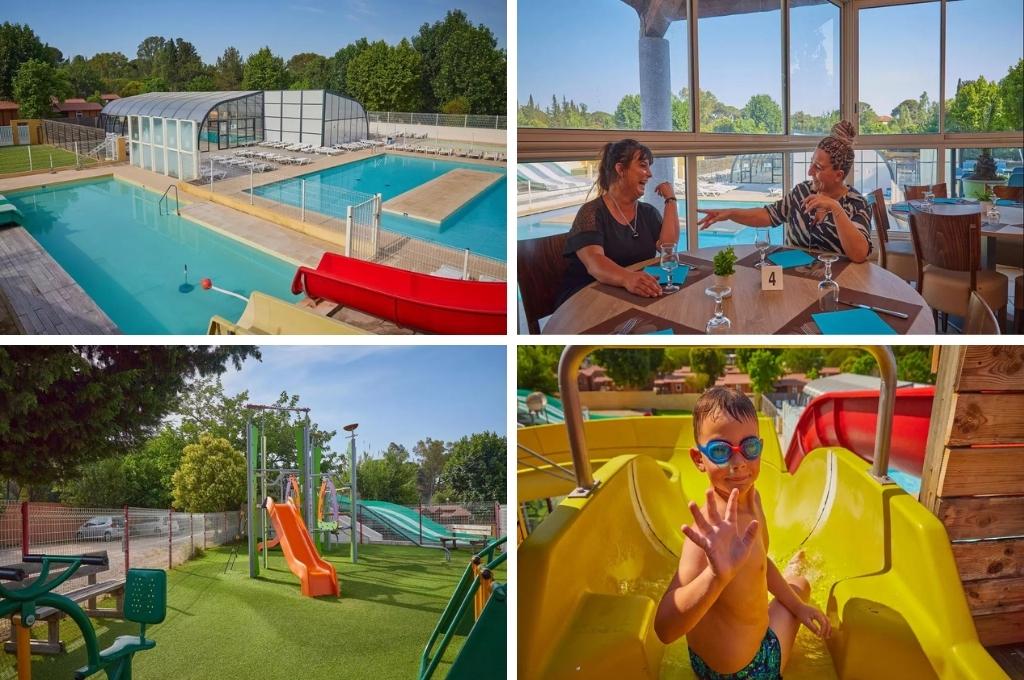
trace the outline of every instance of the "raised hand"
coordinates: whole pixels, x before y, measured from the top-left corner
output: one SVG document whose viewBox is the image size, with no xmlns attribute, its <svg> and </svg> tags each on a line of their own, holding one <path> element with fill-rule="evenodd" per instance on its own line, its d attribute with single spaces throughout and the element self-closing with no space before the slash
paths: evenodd
<svg viewBox="0 0 1024 680">
<path fill-rule="evenodd" d="M 737 570 L 750 553 L 758 530 L 758 521 L 752 520 L 741 532 L 738 523 L 738 489 L 733 489 L 729 497 L 724 518 L 718 513 L 713 489 L 708 489 L 707 502 L 703 511 L 691 500 L 689 507 L 694 518 L 694 525 L 682 525 L 682 531 L 690 540 L 704 551 L 713 574 L 730 581 Z"/>
<path fill-rule="evenodd" d="M 698 208 L 696 212 L 705 214 L 705 216 L 698 221 L 697 225 L 700 231 L 709 227 L 714 223 L 729 219 L 731 213 L 731 209 L 702 209 Z"/>
<path fill-rule="evenodd" d="M 655 192 L 664 199 L 668 199 L 674 196 L 674 192 L 673 185 L 666 181 L 656 185 Z"/>
</svg>

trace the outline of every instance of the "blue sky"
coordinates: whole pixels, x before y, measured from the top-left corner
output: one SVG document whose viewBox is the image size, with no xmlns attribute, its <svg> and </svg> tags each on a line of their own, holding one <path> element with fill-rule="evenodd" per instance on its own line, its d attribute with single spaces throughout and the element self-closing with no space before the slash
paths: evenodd
<svg viewBox="0 0 1024 680">
<path fill-rule="evenodd" d="M 299 52 L 315 52 L 328 56 L 361 36 L 394 44 L 404 37 L 412 38 L 422 24 L 440 21 L 450 9 L 462 9 L 474 24 L 485 24 L 494 33 L 500 47 L 506 47 L 506 0 L 215 0 L 175 0 L 171 2 L 90 3 L 77 0 L 44 0 L 37 2 L 5 2 L 0 20 L 29 24 L 42 40 L 62 50 L 66 58 L 80 53 L 88 57 L 98 52 L 119 51 L 134 59 L 139 43 L 147 36 L 180 37 L 193 43 L 206 63 L 211 63 L 233 44 L 245 57 L 266 45 L 285 60 Z"/>
<path fill-rule="evenodd" d="M 540 106 L 549 105 L 552 94 L 588 104 L 590 109 L 613 112 L 623 94 L 638 93 L 638 20 L 635 11 L 620 0 L 518 0 L 518 101 L 523 104 L 531 93 Z M 861 11 L 861 98 L 886 114 L 902 100 L 928 92 L 933 100 L 938 98 L 939 48 L 939 2 Z M 781 43 L 778 11 L 706 19 L 699 22 L 701 85 L 727 104 L 742 107 L 753 93 L 768 93 L 781 102 Z M 963 0 L 948 3 L 948 86 L 952 91 L 958 77 L 1001 79 L 1022 54 L 1024 6 L 1019 0 Z M 794 75 L 793 109 L 817 113 L 838 106 L 838 85 L 829 54 L 838 54 L 838 10 L 828 5 L 796 8 L 792 15 Z M 687 22 L 675 22 L 666 36 L 673 56 L 671 79 L 676 93 L 687 84 Z"/>
<path fill-rule="evenodd" d="M 472 433 L 488 430 L 504 435 L 507 428 L 506 354 L 505 346 L 366 347 L 362 346 L 262 346 L 263 362 L 247 360 L 240 372 L 231 367 L 222 379 L 228 395 L 248 389 L 252 403 L 274 403 L 282 390 L 302 396 L 300 405 L 311 408 L 311 418 L 324 428 L 339 431 L 331 445 L 334 451 L 345 451 L 343 425 L 358 421 L 358 451 L 382 452 L 392 440 L 412 450 L 417 441 L 429 437 L 450 442 Z"/>
</svg>

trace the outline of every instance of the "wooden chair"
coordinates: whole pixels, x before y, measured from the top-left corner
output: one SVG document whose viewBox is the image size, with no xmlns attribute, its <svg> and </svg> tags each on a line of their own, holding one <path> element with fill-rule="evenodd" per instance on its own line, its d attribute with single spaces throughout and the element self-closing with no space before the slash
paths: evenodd
<svg viewBox="0 0 1024 680">
<path fill-rule="evenodd" d="M 1024 187 L 994 186 L 993 191 L 997 198 L 1004 199 L 1019 201 L 1024 201 Z"/>
<path fill-rule="evenodd" d="M 563 255 L 564 248 L 568 233 L 563 233 L 535 239 L 521 240 L 517 242 L 517 279 L 530 334 L 540 334 L 539 320 L 553 313 L 556 307 L 555 303 L 569 263 Z"/>
<path fill-rule="evenodd" d="M 970 293 L 976 290 L 988 306 L 995 311 L 1001 328 L 1005 323 L 1008 299 L 1008 280 L 1006 276 L 993 270 L 980 269 L 980 213 L 951 216 L 921 211 L 911 206 L 910 225 L 913 242 L 918 261 L 918 290 L 935 312 L 938 325 L 938 312 L 944 312 L 942 330 L 946 331 L 949 314 L 967 317 Z"/>
<path fill-rule="evenodd" d="M 1014 289 L 1015 290 L 1014 299 L 1015 333 L 1020 334 L 1024 333 L 1024 272 L 1016 277 Z"/>
<path fill-rule="evenodd" d="M 932 185 L 904 185 L 904 192 L 906 200 L 924 199 L 926 193 L 930 188 L 935 197 L 948 197 L 946 182 Z"/>
<path fill-rule="evenodd" d="M 1001 334 L 1000 326 L 991 309 L 976 291 L 972 291 L 970 295 L 964 330 L 964 334 Z"/>
<path fill-rule="evenodd" d="M 879 264 L 906 281 L 916 282 L 918 274 L 918 264 L 913 245 L 910 241 L 890 241 L 888 233 L 890 226 L 882 189 L 875 189 L 870 194 L 879 245 Z"/>
</svg>

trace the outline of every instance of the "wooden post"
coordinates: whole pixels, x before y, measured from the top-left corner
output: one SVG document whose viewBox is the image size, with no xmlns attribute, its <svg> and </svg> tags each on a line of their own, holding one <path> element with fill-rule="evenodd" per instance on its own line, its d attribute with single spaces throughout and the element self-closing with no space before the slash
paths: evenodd
<svg viewBox="0 0 1024 680">
<path fill-rule="evenodd" d="M 31 680 L 32 675 L 31 666 L 31 644 L 30 629 L 22 624 L 21 615 L 14 615 L 12 618 L 12 624 L 15 628 L 16 632 L 16 648 L 18 680 Z"/>
</svg>

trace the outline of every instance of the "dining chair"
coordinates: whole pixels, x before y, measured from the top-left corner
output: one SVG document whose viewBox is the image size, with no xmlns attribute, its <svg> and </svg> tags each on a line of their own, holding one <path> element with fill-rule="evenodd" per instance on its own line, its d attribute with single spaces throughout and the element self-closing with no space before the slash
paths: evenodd
<svg viewBox="0 0 1024 680">
<path fill-rule="evenodd" d="M 562 253 L 569 233 L 563 233 L 539 238 L 517 241 L 517 279 L 530 334 L 540 334 L 539 320 L 552 314 L 556 307 L 555 303 L 569 263 Z"/>
<path fill-rule="evenodd" d="M 1018 201 L 1024 201 L 1024 187 L 994 186 L 993 191 L 997 198 Z"/>
<path fill-rule="evenodd" d="M 964 330 L 964 334 L 1001 334 L 1000 326 L 991 309 L 977 291 L 971 291 L 970 296 Z"/>
<path fill-rule="evenodd" d="M 918 261 L 918 291 L 934 311 L 938 331 L 938 313 L 943 312 L 942 331 L 946 330 L 950 314 L 966 318 L 971 291 L 977 291 L 991 309 L 995 310 L 1000 327 L 1005 326 L 1008 298 L 1008 278 L 995 270 L 980 269 L 980 212 L 963 215 L 943 215 L 919 210 L 912 205 L 909 219 L 912 238 Z"/>
<path fill-rule="evenodd" d="M 923 199 L 930 188 L 935 197 L 948 197 L 947 186 L 945 182 L 932 185 L 904 185 L 904 190 L 905 200 Z"/>
<path fill-rule="evenodd" d="M 889 234 L 890 224 L 882 190 L 876 189 L 870 193 L 873 214 L 878 235 L 879 251 L 879 262 L 883 269 L 887 269 L 906 281 L 914 282 L 918 281 L 918 263 L 912 242 L 904 240 L 890 241 Z"/>
<path fill-rule="evenodd" d="M 1024 273 L 1017 275 L 1014 288 L 1014 299 L 1015 333 L 1020 334 L 1024 333 Z"/>
</svg>

